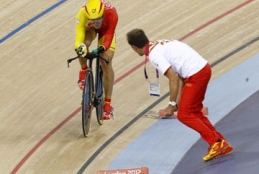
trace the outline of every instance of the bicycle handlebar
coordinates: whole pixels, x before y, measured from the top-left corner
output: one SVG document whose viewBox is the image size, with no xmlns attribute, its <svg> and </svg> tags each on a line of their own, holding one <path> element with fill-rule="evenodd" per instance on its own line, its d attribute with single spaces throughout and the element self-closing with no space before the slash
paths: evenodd
<svg viewBox="0 0 259 174">
<path fill-rule="evenodd" d="M 100 59 L 105 61 L 107 65 L 108 64 L 109 64 L 110 61 L 102 57 L 98 54 L 97 54 L 90 52 L 91 53 L 87 53 L 87 55 L 83 58 L 89 59 L 100 58 Z"/>
<path fill-rule="evenodd" d="M 107 65 L 108 65 L 110 61 L 102 57 L 98 54 L 97 54 L 90 52 L 91 53 L 87 53 L 86 56 L 82 57 L 87 59 L 91 60 L 89 59 L 93 60 L 95 58 L 99 58 L 105 61 Z M 69 63 L 70 63 L 74 60 L 79 58 L 81 56 L 76 56 L 78 57 L 71 58 L 67 60 L 68 66 L 69 68 Z"/>
</svg>

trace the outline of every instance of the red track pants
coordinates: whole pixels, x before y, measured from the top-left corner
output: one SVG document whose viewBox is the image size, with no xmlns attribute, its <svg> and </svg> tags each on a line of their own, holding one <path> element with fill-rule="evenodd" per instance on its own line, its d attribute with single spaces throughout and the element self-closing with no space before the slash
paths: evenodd
<svg viewBox="0 0 259 174">
<path fill-rule="evenodd" d="M 178 120 L 180 121 L 187 126 L 198 132 L 201 136 L 209 145 L 213 145 L 219 138 L 224 140 L 224 138 L 215 128 L 211 123 L 207 117 L 202 114 L 204 113 L 201 112 L 203 105 L 202 103 L 204 99 L 207 86 L 211 77 L 211 68 L 209 64 L 207 64 L 204 68 L 195 74 L 189 77 L 184 80 L 184 85 L 181 96 L 178 112 Z"/>
</svg>

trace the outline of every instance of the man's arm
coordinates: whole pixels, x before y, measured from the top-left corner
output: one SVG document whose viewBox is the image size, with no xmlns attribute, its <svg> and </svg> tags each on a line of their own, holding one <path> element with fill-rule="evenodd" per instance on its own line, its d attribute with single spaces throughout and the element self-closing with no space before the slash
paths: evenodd
<svg viewBox="0 0 259 174">
<path fill-rule="evenodd" d="M 180 82 L 179 77 L 173 70 L 170 66 L 164 75 L 168 78 L 169 82 L 170 99 L 170 101 L 178 102 L 177 101 L 179 89 L 179 86 Z M 177 107 L 174 107 L 175 108 L 170 108 L 173 109 L 174 111 L 177 110 Z M 172 107 L 174 106 L 168 105 L 171 107 Z"/>
<path fill-rule="evenodd" d="M 176 102 L 178 94 L 179 84 L 179 78 L 177 74 L 173 71 L 171 67 L 165 72 L 164 76 L 165 75 L 168 78 L 169 82 L 170 99 L 170 101 L 174 101 Z"/>
<path fill-rule="evenodd" d="M 178 76 L 179 82 L 178 94 L 177 95 L 176 103 L 179 105 L 180 100 L 182 91 L 184 84 L 184 79 L 182 79 L 182 78 Z"/>
</svg>

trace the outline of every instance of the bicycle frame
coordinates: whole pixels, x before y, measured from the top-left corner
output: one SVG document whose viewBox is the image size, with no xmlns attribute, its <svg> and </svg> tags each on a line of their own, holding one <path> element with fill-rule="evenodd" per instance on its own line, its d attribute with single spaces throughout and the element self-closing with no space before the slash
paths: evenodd
<svg viewBox="0 0 259 174">
<path fill-rule="evenodd" d="M 95 80 L 94 85 L 95 83 L 94 92 L 94 99 L 93 103 L 94 107 L 97 107 L 100 103 L 102 99 L 102 95 L 103 91 L 102 93 L 103 88 L 102 77 L 102 70 L 100 64 L 100 58 L 99 54 L 96 58 L 96 64 L 95 73 L 94 77 L 95 75 Z M 93 72 L 92 66 L 93 64 L 93 59 L 95 58 L 90 58 L 84 57 L 87 58 L 89 60 L 88 65 L 88 69 L 92 71 Z"/>
<path fill-rule="evenodd" d="M 93 63 L 93 61 L 96 57 L 96 63 L 95 76 L 95 80 L 94 84 L 95 84 L 94 92 L 96 92 L 96 94 L 94 94 L 98 97 L 95 97 L 94 106 L 97 106 L 98 104 L 98 98 L 100 98 L 102 94 L 102 88 L 103 90 L 102 81 L 102 70 L 100 64 L 100 60 L 102 60 L 106 62 L 106 64 L 109 64 L 109 60 L 102 58 L 99 54 L 89 53 L 84 57 L 84 58 L 88 60 L 88 71 L 89 69 L 92 73 L 93 71 L 92 67 Z M 69 63 L 70 63 L 74 60 L 79 58 L 78 56 L 74 58 L 72 58 L 67 60 L 68 66 L 69 68 Z"/>
<path fill-rule="evenodd" d="M 82 95 L 82 123 L 83 133 L 85 137 L 87 137 L 90 129 L 91 115 L 93 107 L 97 108 L 96 109 L 96 114 L 98 123 L 101 125 L 103 124 L 102 114 L 103 112 L 103 90 L 102 75 L 102 71 L 101 67 L 100 62 L 101 59 L 105 61 L 108 65 L 109 61 L 103 58 L 98 54 L 90 53 L 88 53 L 85 57 L 88 61 L 88 67 L 86 72 L 85 83 Z M 94 75 L 92 67 L 93 65 L 93 61 L 96 57 L 96 65 L 95 73 Z M 68 66 L 69 68 L 69 63 L 78 58 L 80 57 L 76 57 L 68 60 L 67 59 Z"/>
</svg>

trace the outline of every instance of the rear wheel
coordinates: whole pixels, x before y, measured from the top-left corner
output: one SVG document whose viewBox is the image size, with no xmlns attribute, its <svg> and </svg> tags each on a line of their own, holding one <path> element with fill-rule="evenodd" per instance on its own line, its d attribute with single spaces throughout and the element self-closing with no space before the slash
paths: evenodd
<svg viewBox="0 0 259 174">
<path fill-rule="evenodd" d="M 91 119 L 92 110 L 94 106 L 93 105 L 93 75 L 91 71 L 89 70 L 87 70 L 86 74 L 85 83 L 83 91 L 82 102 L 82 123 L 83 133 L 85 137 L 87 137 L 90 129 Z"/>
<path fill-rule="evenodd" d="M 96 82 L 95 85 L 96 97 L 96 103 L 95 101 L 96 107 L 96 114 L 98 123 L 101 125 L 103 124 L 103 120 L 102 116 L 103 112 L 103 90 L 102 75 L 102 71 L 101 67 L 99 67 L 99 71 L 96 71 L 96 77 L 95 75 L 96 79 L 95 78 Z"/>
<path fill-rule="evenodd" d="M 103 120 L 102 116 L 103 112 L 103 99 L 99 99 L 101 100 L 99 104 L 96 108 L 96 114 L 98 123 L 101 125 L 103 124 Z"/>
</svg>

